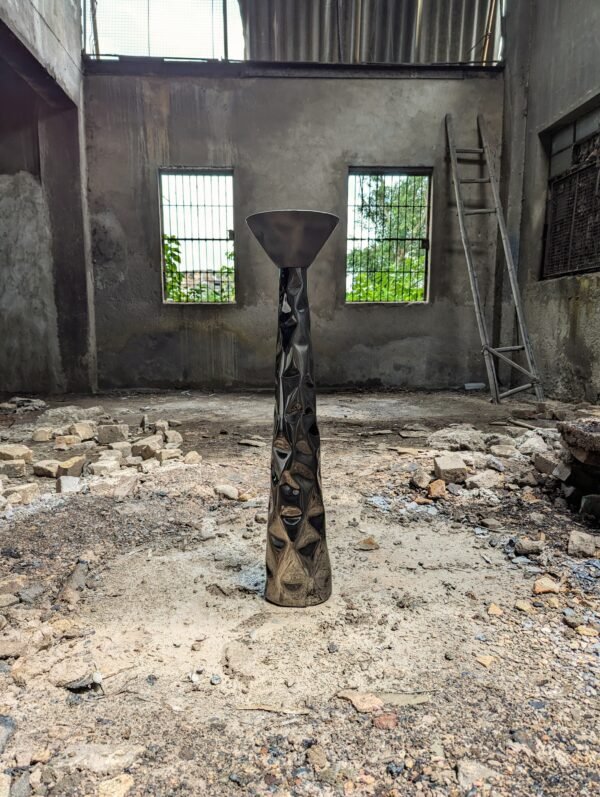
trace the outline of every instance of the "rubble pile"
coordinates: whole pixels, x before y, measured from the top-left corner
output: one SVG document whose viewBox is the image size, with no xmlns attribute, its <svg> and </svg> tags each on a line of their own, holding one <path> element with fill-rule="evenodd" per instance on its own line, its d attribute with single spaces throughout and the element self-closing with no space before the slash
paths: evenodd
<svg viewBox="0 0 600 797">
<path fill-rule="evenodd" d="M 600 421 L 596 418 L 585 418 L 577 421 L 565 421 L 558 424 L 565 450 L 561 461 L 551 473 L 564 484 L 563 492 L 571 504 L 584 514 L 600 519 Z"/>
<path fill-rule="evenodd" d="M 165 420 L 150 421 L 144 415 L 139 426 L 132 431 L 128 424 L 118 422 L 106 415 L 101 407 L 86 409 L 74 406 L 47 410 L 33 429 L 29 443 L 0 442 L 0 512 L 10 512 L 13 506 L 29 504 L 44 495 L 85 492 L 120 495 L 135 490 L 139 474 L 148 474 L 154 469 L 169 463 L 198 465 L 203 458 L 195 451 L 182 452 L 183 437 L 173 426 L 178 423 Z M 19 398 L 7 403 L 18 409 Z M 53 422 L 66 420 L 65 424 L 56 427 Z"/>
</svg>

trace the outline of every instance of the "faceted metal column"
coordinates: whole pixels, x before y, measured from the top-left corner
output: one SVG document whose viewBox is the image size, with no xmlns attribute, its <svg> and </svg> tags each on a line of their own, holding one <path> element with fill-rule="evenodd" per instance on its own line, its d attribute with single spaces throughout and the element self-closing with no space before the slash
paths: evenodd
<svg viewBox="0 0 600 797">
<path fill-rule="evenodd" d="M 267 582 L 265 596 L 270 602 L 287 607 L 305 607 L 326 601 L 331 593 L 331 572 L 325 533 L 325 522 L 320 473 L 320 441 L 317 423 L 307 283 L 307 270 L 338 223 L 338 218 L 332 214 L 309 211 L 287 210 L 254 214 L 246 219 L 249 227 L 269 257 L 280 269 L 279 300 L 279 321 L 276 360 L 276 398 L 266 559 Z"/>
</svg>

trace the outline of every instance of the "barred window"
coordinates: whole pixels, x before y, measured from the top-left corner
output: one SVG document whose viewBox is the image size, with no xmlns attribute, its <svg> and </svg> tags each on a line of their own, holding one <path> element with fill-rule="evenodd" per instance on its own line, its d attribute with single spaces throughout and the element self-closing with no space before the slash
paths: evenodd
<svg viewBox="0 0 600 797">
<path fill-rule="evenodd" d="M 346 302 L 351 303 L 389 303 L 422 302 L 427 299 L 431 173 L 404 169 L 381 169 L 357 170 L 351 169 L 348 181 L 348 226 L 346 284 Z"/>
<path fill-rule="evenodd" d="M 160 171 L 160 183 L 162 222 L 162 256 L 164 301 L 170 303 L 235 303 L 235 276 L 233 214 L 233 175 L 231 170 L 165 170 Z"/>
<path fill-rule="evenodd" d="M 547 206 L 545 247 L 542 271 L 542 277 L 546 278 L 600 270 L 600 109 L 581 117 L 576 121 L 562 128 L 552 135 L 550 146 L 550 175 Z"/>
</svg>

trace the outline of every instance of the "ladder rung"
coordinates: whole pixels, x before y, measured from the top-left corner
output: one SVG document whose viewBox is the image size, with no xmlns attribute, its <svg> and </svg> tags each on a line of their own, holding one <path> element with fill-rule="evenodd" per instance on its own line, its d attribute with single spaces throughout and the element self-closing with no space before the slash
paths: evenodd
<svg viewBox="0 0 600 797">
<path fill-rule="evenodd" d="M 464 211 L 465 215 L 474 215 L 489 214 L 496 213 L 496 208 L 480 208 L 478 209 L 467 209 Z"/>
<path fill-rule="evenodd" d="M 524 345 L 516 345 L 512 346 L 498 347 L 493 351 L 501 352 L 505 352 L 520 351 L 525 349 Z"/>
<path fill-rule="evenodd" d="M 522 385 L 504 392 L 500 394 L 499 398 L 501 399 L 532 388 L 534 383 L 528 383 L 523 385 Z"/>
<path fill-rule="evenodd" d="M 469 154 L 482 153 L 484 152 L 483 148 L 456 148 L 456 153 L 465 154 Z"/>
<path fill-rule="evenodd" d="M 484 177 L 486 178 L 470 178 L 460 179 L 459 182 L 462 183 L 475 183 L 479 184 L 483 183 L 487 183 L 491 182 L 489 177 Z"/>
</svg>

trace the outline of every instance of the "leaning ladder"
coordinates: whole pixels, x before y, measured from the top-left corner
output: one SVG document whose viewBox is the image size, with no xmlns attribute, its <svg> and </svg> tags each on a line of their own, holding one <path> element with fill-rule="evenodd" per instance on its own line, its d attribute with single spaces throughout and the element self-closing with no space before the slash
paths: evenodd
<svg viewBox="0 0 600 797">
<path fill-rule="evenodd" d="M 465 253 L 477 322 L 493 402 L 497 403 L 509 396 L 533 388 L 538 400 L 544 401 L 543 389 L 538 374 L 523 312 L 515 265 L 509 243 L 508 234 L 500 200 L 499 190 L 489 146 L 485 122 L 480 114 L 477 118 L 480 147 L 456 148 L 452 118 L 450 114 L 446 116 L 446 127 L 461 237 Z M 495 214 L 499 230 L 515 308 L 520 343 L 516 345 L 495 347 L 491 346 L 483 311 L 473 253 L 466 227 L 466 216 Z M 467 184 L 479 184 L 490 183 L 493 200 L 493 207 L 465 208 L 462 185 Z M 500 393 L 496 364 L 496 359 L 507 364 L 527 377 L 526 383 Z M 474 164 L 479 163 L 487 169 L 487 176 L 474 178 L 460 177 L 458 164 L 459 160 Z M 514 361 L 509 355 L 523 351 L 528 367 L 523 367 Z M 472 156 L 477 156 L 477 160 L 473 160 Z"/>
</svg>

